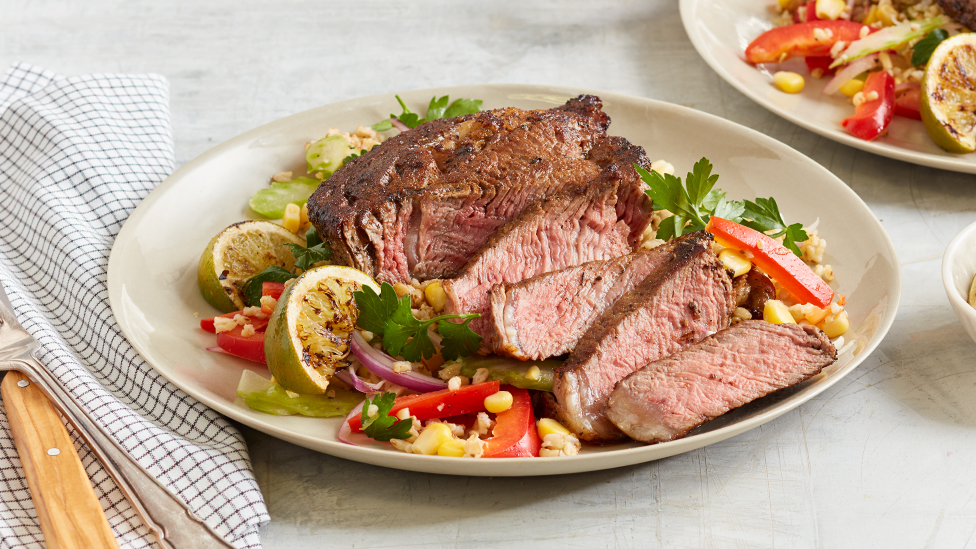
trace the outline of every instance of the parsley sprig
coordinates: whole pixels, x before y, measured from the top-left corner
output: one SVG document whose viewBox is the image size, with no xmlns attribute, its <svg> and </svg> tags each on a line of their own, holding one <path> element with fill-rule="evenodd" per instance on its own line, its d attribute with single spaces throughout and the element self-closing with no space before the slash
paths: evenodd
<svg viewBox="0 0 976 549">
<path fill-rule="evenodd" d="M 433 97 L 430 102 L 425 117 L 420 119 L 419 114 L 412 112 L 397 94 L 396 98 L 403 111 L 400 115 L 391 114 L 389 119 L 377 123 L 372 126 L 373 130 L 382 131 L 393 129 L 391 119 L 396 119 L 411 129 L 427 121 L 444 118 L 451 118 L 467 114 L 479 113 L 483 100 L 469 99 L 463 98 L 450 102 L 449 96 Z"/>
<path fill-rule="evenodd" d="M 392 439 L 406 439 L 410 437 L 409 432 L 413 425 L 413 419 L 409 418 L 402 420 L 398 420 L 389 414 L 395 402 L 396 394 L 391 392 L 386 392 L 381 395 L 376 395 L 371 399 L 368 395 L 363 403 L 361 418 L 361 426 L 364 434 L 378 441 L 388 442 Z M 371 417 L 368 413 L 371 405 L 377 406 L 378 410 L 376 414 Z"/>
<path fill-rule="evenodd" d="M 295 259 L 294 263 L 295 267 L 304 271 L 316 263 L 329 260 L 331 257 L 332 251 L 324 244 L 313 225 L 306 233 L 306 247 L 290 243 L 284 243 L 290 248 Z"/>
<path fill-rule="evenodd" d="M 480 349 L 482 337 L 470 329 L 469 324 L 472 319 L 480 317 L 479 314 L 445 315 L 422 321 L 413 316 L 410 305 L 410 298 L 406 295 L 398 299 L 392 285 L 383 282 L 379 294 L 367 286 L 353 294 L 359 313 L 357 324 L 359 328 L 369 331 L 381 338 L 384 351 L 393 356 L 400 356 L 411 362 L 419 361 L 421 357 L 430 358 L 436 354 L 436 349 L 429 335 L 428 328 L 436 323 L 438 332 L 442 337 L 442 346 L 441 353 L 446 360 L 454 360 L 461 356 L 468 356 Z M 450 319 L 464 319 L 462 323 L 445 322 Z"/>
<path fill-rule="evenodd" d="M 784 236 L 783 244 L 799 257 L 803 255 L 796 243 L 804 241 L 809 238 L 799 222 L 788 226 L 784 221 L 774 198 L 758 198 L 754 201 L 728 201 L 725 191 L 713 188 L 720 176 L 712 173 L 713 165 L 703 156 L 686 176 L 684 185 L 680 177 L 647 170 L 635 164 L 635 168 L 649 188 L 645 192 L 652 200 L 654 210 L 667 210 L 675 214 L 662 221 L 657 232 L 657 238 L 666 240 L 705 228 L 711 215 L 742 224 L 775 238 Z"/>
</svg>

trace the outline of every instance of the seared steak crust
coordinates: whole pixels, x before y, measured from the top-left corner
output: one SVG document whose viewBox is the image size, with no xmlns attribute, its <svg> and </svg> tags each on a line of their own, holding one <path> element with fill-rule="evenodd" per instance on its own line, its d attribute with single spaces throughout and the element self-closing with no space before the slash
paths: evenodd
<svg viewBox="0 0 976 549">
<path fill-rule="evenodd" d="M 583 336 L 564 364 L 556 373 L 553 392 L 559 408 L 559 419 L 582 439 L 594 442 L 611 442 L 625 437 L 605 416 L 606 403 L 616 383 L 628 375 L 651 362 L 674 353 L 729 325 L 735 297 L 729 275 L 710 247 L 712 236 L 707 233 L 697 233 L 677 243 L 672 258 L 602 314 Z"/>
<path fill-rule="evenodd" d="M 628 241 L 631 228 L 618 219 L 616 207 L 619 183 L 609 180 L 599 180 L 581 190 L 568 190 L 542 202 L 531 204 L 519 216 L 502 227 L 468 263 L 457 278 L 445 281 L 443 285 L 448 298 L 447 313 L 478 313 L 483 315 L 470 323 L 471 328 L 483 336 L 483 346 L 489 349 L 493 346 L 489 308 L 492 293 L 500 283 L 520 281 L 544 273 L 595 260 L 607 259 L 626 254 L 632 249 Z"/>
<path fill-rule="evenodd" d="M 976 31 L 976 0 L 939 0 L 939 4 L 948 15 L 953 19 L 973 31 Z"/>
<path fill-rule="evenodd" d="M 650 166 L 642 149 L 621 139 L 605 135 L 610 122 L 598 97 L 582 95 L 555 109 L 530 111 L 507 108 L 425 123 L 389 140 L 346 165 L 319 186 L 308 202 L 310 220 L 331 248 L 337 262 L 354 266 L 382 281 L 454 277 L 497 229 L 518 215 L 528 205 L 567 189 L 580 189 L 596 179 L 625 179 L 631 186 L 621 185 L 620 214 L 646 216 L 648 198 L 642 197 L 640 181 L 629 162 Z M 626 220 L 633 231 L 644 230 L 641 217 Z"/>
<path fill-rule="evenodd" d="M 673 240 L 666 244 L 604 261 L 596 261 L 544 274 L 515 283 L 506 283 L 495 286 L 491 292 L 490 310 L 492 351 L 523 360 L 539 360 L 571 352 L 580 338 L 604 311 L 643 280 L 671 257 L 677 241 Z"/>
<path fill-rule="evenodd" d="M 791 324 L 773 324 L 758 320 L 739 323 L 675 354 L 652 363 L 619 382 L 608 401 L 607 416 L 615 425 L 632 438 L 650 443 L 668 441 L 683 437 L 703 423 L 765 395 L 808 379 L 836 360 L 836 350 L 824 333 L 816 327 Z"/>
</svg>

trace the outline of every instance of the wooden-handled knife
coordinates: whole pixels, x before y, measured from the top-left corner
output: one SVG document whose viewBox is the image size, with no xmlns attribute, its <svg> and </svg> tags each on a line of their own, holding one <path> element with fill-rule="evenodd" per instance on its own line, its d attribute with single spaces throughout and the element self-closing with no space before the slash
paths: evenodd
<svg viewBox="0 0 976 549">
<path fill-rule="evenodd" d="M 25 474 L 47 547 L 54 549 L 118 549 L 116 540 L 66 428 L 54 406 L 40 389 L 25 375 L 16 371 L 9 371 L 0 384 L 0 391 L 14 440 Z"/>
</svg>

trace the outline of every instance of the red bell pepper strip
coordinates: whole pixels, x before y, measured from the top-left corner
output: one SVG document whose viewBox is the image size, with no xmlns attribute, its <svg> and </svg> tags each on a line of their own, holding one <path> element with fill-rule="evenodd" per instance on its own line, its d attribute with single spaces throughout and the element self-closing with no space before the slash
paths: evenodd
<svg viewBox="0 0 976 549">
<path fill-rule="evenodd" d="M 894 100 L 895 104 L 894 110 L 894 114 L 900 116 L 917 120 L 921 120 L 920 110 L 921 88 L 917 83 L 895 91 L 895 96 Z"/>
<path fill-rule="evenodd" d="M 200 320 L 200 326 L 202 329 L 211 333 L 216 333 L 215 324 L 215 317 L 210 317 Z M 251 320 L 250 324 L 252 324 L 257 331 L 265 331 L 269 318 L 260 319 L 255 317 L 249 317 Z M 243 311 L 234 311 L 222 315 L 218 315 L 219 317 L 232 319 L 237 315 L 243 315 Z"/>
<path fill-rule="evenodd" d="M 409 395 L 397 398 L 389 414 L 394 415 L 404 408 L 408 408 L 411 415 L 422 421 L 466 414 L 485 410 L 484 399 L 489 396 L 498 392 L 500 384 L 497 380 L 473 385 L 464 386 L 455 391 L 448 389 L 415 395 Z M 348 423 L 354 432 L 361 432 L 361 416 L 356 416 L 349 419 Z"/>
<path fill-rule="evenodd" d="M 857 106 L 854 115 L 843 120 L 842 125 L 854 136 L 869 141 L 874 139 L 885 131 L 893 118 L 895 102 L 894 91 L 895 86 L 893 77 L 886 71 L 878 71 L 869 74 L 861 93 L 866 97 L 873 93 L 877 93 L 877 98 L 869 101 L 865 100 L 861 105 Z"/>
<path fill-rule="evenodd" d="M 277 282 L 266 282 L 268 281 L 262 283 L 262 297 L 267 296 L 273 297 L 275 300 L 279 299 L 285 288 L 285 283 Z"/>
<path fill-rule="evenodd" d="M 869 33 L 878 30 L 855 22 L 843 20 L 815 20 L 786 26 L 774 28 L 758 36 L 745 50 L 746 60 L 751 63 L 772 63 L 795 57 L 828 56 L 833 45 L 840 40 L 849 43 L 860 38 L 861 29 L 867 27 Z M 817 28 L 824 32 L 829 31 L 829 38 L 818 40 L 813 33 Z"/>
<path fill-rule="evenodd" d="M 541 446 L 530 396 L 527 390 L 506 386 L 503 389 L 512 393 L 513 399 L 512 407 L 507 410 L 496 415 L 496 423 L 492 430 L 492 437 L 485 440 L 484 458 L 531 457 L 538 457 Z"/>
<path fill-rule="evenodd" d="M 230 331 L 217 334 L 217 346 L 229 354 L 242 358 L 263 364 L 266 364 L 264 349 L 264 345 L 265 331 L 259 331 L 250 336 L 246 337 L 241 334 L 242 328 L 243 327 L 239 326 Z"/>
<path fill-rule="evenodd" d="M 830 68 L 830 64 L 835 60 L 829 56 L 811 56 L 803 58 L 806 64 L 808 69 L 812 74 L 815 69 L 819 69 L 822 71 L 822 75 L 831 75 L 836 72 L 836 68 Z"/>
<path fill-rule="evenodd" d="M 829 306 L 833 298 L 834 291 L 798 257 L 789 249 L 770 237 L 751 228 L 720 218 L 712 216 L 705 230 L 711 232 L 719 244 L 740 251 L 748 251 L 752 256 L 752 262 L 775 280 L 801 303 L 811 303 L 822 308 Z"/>
<path fill-rule="evenodd" d="M 816 13 L 816 0 L 809 0 L 805 5 L 805 22 L 821 20 Z"/>
</svg>

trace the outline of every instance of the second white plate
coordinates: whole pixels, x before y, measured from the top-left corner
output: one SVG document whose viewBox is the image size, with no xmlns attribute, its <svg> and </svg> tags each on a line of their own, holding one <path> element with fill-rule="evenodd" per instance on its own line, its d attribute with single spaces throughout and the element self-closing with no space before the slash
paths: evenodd
<svg viewBox="0 0 976 549">
<path fill-rule="evenodd" d="M 585 448 L 581 455 L 569 458 L 470 459 L 409 455 L 390 450 L 343 445 L 335 438 L 342 419 L 271 416 L 250 410 L 234 394 L 243 368 L 270 375 L 262 366 L 204 350 L 214 344 L 214 336 L 199 329 L 199 318 L 217 314 L 201 297 L 195 278 L 200 254 L 211 237 L 229 224 L 248 218 L 248 197 L 267 185 L 270 175 L 283 170 L 303 171 L 303 143 L 321 137 L 331 126 L 347 130 L 382 119 L 397 105 L 392 95 L 373 96 L 324 106 L 267 124 L 223 143 L 182 167 L 153 191 L 133 213 L 118 236 L 110 258 L 108 284 L 112 309 L 127 339 L 162 375 L 203 403 L 240 422 L 284 440 L 346 459 L 401 469 L 458 475 L 519 476 L 572 473 L 617 467 L 658 459 L 712 444 L 761 425 L 811 399 L 854 369 L 880 343 L 896 315 L 901 288 L 899 264 L 893 247 L 882 226 L 856 194 L 823 167 L 785 145 L 752 130 L 688 108 L 618 94 L 589 91 L 603 98 L 606 111 L 613 119 L 610 131 L 645 147 L 652 160 L 668 159 L 684 174 L 702 155 L 710 158 L 721 177 L 717 185 L 735 199 L 775 196 L 787 219 L 811 223 L 819 216 L 821 234 L 829 241 L 828 258 L 837 275 L 836 290 L 847 297 L 852 327 L 847 339 L 856 345 L 820 375 L 721 417 L 686 439 L 649 446 L 634 444 Z M 490 85 L 402 92 L 401 97 L 416 110 L 427 104 L 432 95 L 481 98 L 486 109 L 503 107 L 550 108 L 588 90 L 522 85 Z"/>
<path fill-rule="evenodd" d="M 850 135 L 840 124 L 843 119 L 853 114 L 853 107 L 840 96 L 826 96 L 821 92 L 830 78 L 816 79 L 810 77 L 802 59 L 793 59 L 781 65 L 786 70 L 792 70 L 805 76 L 807 84 L 800 94 L 787 94 L 773 87 L 771 75 L 746 62 L 742 53 L 750 42 L 763 32 L 773 27 L 767 7 L 771 0 L 680 0 L 680 13 L 687 33 L 696 50 L 720 77 L 755 102 L 774 113 L 800 126 L 827 138 L 859 149 L 906 162 L 965 173 L 976 173 L 976 154 L 958 155 L 944 151 L 931 140 L 921 122 L 895 116 L 886 135 L 869 142 Z"/>
</svg>

